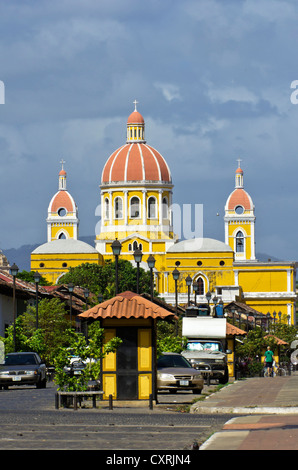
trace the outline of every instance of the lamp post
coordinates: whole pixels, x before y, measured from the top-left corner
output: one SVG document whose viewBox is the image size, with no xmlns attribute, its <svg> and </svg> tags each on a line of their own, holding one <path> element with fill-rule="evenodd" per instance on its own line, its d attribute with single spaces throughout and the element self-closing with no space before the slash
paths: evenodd
<svg viewBox="0 0 298 470">
<path fill-rule="evenodd" d="M 210 315 L 210 308 L 209 306 L 211 298 L 211 294 L 209 290 L 206 294 L 206 298 L 208 303 L 208 315 Z"/>
<path fill-rule="evenodd" d="M 147 263 L 150 270 L 150 283 L 151 297 L 151 301 L 153 301 L 154 291 L 153 274 L 153 268 L 154 270 L 156 260 L 155 260 L 154 256 L 150 254 L 147 260 Z"/>
<path fill-rule="evenodd" d="M 72 294 L 74 289 L 74 285 L 73 283 L 69 283 L 68 285 L 68 289 L 70 296 L 70 326 L 72 326 Z"/>
<path fill-rule="evenodd" d="M 176 315 L 178 318 L 178 297 L 177 282 L 179 278 L 180 274 L 180 272 L 175 268 L 172 273 L 174 281 L 175 281 L 175 307 Z M 176 337 L 178 334 L 178 322 L 176 319 Z"/>
<path fill-rule="evenodd" d="M 213 296 L 214 310 L 214 314 L 215 318 L 217 318 L 217 314 L 216 307 L 218 300 L 219 299 L 215 296 L 214 298 Z"/>
<path fill-rule="evenodd" d="M 34 278 L 36 289 L 36 329 L 38 329 L 38 285 L 40 281 L 41 277 L 41 276 L 37 270 L 34 274 Z"/>
<path fill-rule="evenodd" d="M 140 249 L 136 249 L 134 252 L 134 259 L 137 265 L 137 294 L 139 294 L 139 267 L 140 263 L 142 260 L 142 251 Z"/>
<path fill-rule="evenodd" d="M 16 353 L 16 281 L 16 277 L 18 273 L 19 269 L 17 265 L 14 263 L 10 268 L 10 272 L 13 277 L 13 310 L 14 328 L 13 332 L 14 342 L 14 350 Z"/>
<path fill-rule="evenodd" d="M 186 278 L 186 283 L 188 290 L 188 307 L 190 304 L 190 287 L 192 283 L 192 278 L 188 275 Z"/>
<path fill-rule="evenodd" d="M 118 293 L 118 258 L 120 254 L 122 246 L 118 239 L 117 239 L 115 240 L 114 240 L 111 246 L 112 248 L 113 254 L 115 257 L 115 290 L 116 296 Z"/>
<path fill-rule="evenodd" d="M 195 305 L 197 305 L 197 294 L 199 287 L 198 283 L 199 282 L 195 281 L 193 283 L 193 289 L 195 293 Z"/>
<path fill-rule="evenodd" d="M 84 291 L 84 296 L 86 300 L 86 311 L 88 308 L 88 302 L 89 292 L 88 288 L 85 288 Z"/>
</svg>

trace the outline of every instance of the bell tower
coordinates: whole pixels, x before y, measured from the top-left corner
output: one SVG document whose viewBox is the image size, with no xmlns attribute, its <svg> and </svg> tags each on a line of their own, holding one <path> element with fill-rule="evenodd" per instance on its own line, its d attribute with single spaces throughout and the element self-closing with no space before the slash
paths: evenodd
<svg viewBox="0 0 298 470">
<path fill-rule="evenodd" d="M 235 254 L 235 261 L 255 261 L 255 215 L 253 202 L 249 194 L 244 190 L 243 175 L 243 171 L 240 166 L 240 161 L 239 159 L 235 175 L 235 188 L 228 198 L 225 207 L 225 215 L 224 219 L 225 223 L 225 243 L 229 245 L 233 250 Z"/>
<path fill-rule="evenodd" d="M 64 163 L 63 159 L 61 162 L 62 167 L 59 173 L 58 191 L 51 200 L 48 208 L 47 227 L 47 240 L 48 242 L 59 239 L 78 239 L 78 225 L 79 227 L 78 210 L 73 198 L 67 190 L 66 181 L 67 174 L 64 168 Z"/>
</svg>

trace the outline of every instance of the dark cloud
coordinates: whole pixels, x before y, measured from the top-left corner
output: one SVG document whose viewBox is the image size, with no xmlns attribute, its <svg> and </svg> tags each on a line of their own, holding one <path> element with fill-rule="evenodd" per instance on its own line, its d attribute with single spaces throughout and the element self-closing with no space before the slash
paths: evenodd
<svg viewBox="0 0 298 470">
<path fill-rule="evenodd" d="M 281 258 L 296 259 L 296 209 L 297 191 L 294 176 L 297 172 L 296 141 L 297 107 L 290 102 L 290 83 L 298 77 L 296 63 L 298 6 L 295 1 L 259 0 L 187 0 L 180 2 L 169 0 L 147 2 L 114 0 L 66 0 L 40 1 L 0 0 L 1 10 L 1 79 L 5 84 L 5 105 L 0 105 L 0 152 L 2 176 L 0 190 L 1 201 L 6 201 L 2 208 L 1 248 L 9 248 L 46 240 L 46 213 L 49 200 L 57 188 L 61 157 L 65 158 L 68 177 L 68 185 L 78 204 L 82 235 L 93 235 L 96 221 L 95 209 L 100 200 L 99 186 L 102 168 L 109 155 L 125 141 L 127 117 L 133 109 L 133 100 L 139 100 L 139 109 L 146 120 L 146 140 L 163 154 L 171 168 L 175 185 L 174 200 L 180 203 L 204 203 L 205 234 L 224 239 L 223 210 L 226 198 L 234 186 L 234 173 L 239 156 L 243 161 L 245 184 L 257 207 L 257 250 Z"/>
</svg>

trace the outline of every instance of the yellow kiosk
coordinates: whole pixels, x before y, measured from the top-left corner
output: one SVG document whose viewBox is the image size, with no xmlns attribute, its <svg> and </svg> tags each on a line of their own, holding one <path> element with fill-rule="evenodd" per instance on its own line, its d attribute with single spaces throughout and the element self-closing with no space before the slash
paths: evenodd
<svg viewBox="0 0 298 470">
<path fill-rule="evenodd" d="M 127 291 L 99 304 L 79 315 L 80 319 L 88 322 L 100 321 L 101 327 L 105 329 L 105 342 L 117 336 L 123 340 L 116 353 L 110 353 L 102 360 L 101 375 L 100 379 L 104 393 L 103 399 L 108 399 L 111 394 L 114 400 L 139 400 L 152 398 L 156 401 L 156 319 L 178 319 L 173 313 L 141 296 L 132 292 Z"/>
</svg>

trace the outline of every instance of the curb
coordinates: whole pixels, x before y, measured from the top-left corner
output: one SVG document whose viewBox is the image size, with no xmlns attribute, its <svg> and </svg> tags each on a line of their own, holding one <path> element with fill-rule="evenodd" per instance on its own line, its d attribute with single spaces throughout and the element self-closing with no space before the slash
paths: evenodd
<svg viewBox="0 0 298 470">
<path fill-rule="evenodd" d="M 298 407 L 284 406 L 286 407 L 215 407 L 200 407 L 193 404 L 190 410 L 190 413 L 207 414 L 246 414 L 244 415 L 251 414 L 298 414 Z"/>
</svg>

